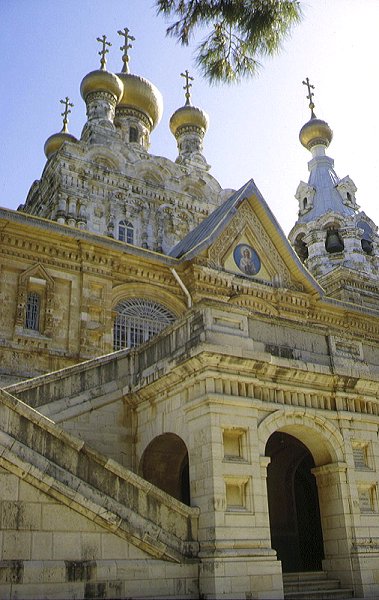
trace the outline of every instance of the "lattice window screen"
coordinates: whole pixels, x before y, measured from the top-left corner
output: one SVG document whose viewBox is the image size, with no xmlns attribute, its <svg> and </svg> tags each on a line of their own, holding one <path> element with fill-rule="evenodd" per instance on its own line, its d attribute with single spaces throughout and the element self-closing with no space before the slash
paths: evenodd
<svg viewBox="0 0 379 600">
<path fill-rule="evenodd" d="M 152 301 L 141 298 L 133 298 L 120 302 L 116 308 L 117 315 L 114 322 L 114 350 L 119 350 L 125 348 L 132 348 L 148 340 L 149 338 L 163 330 L 168 324 L 172 323 L 175 319 L 174 315 L 167 309 L 163 306 Z"/>
<path fill-rule="evenodd" d="M 40 295 L 35 292 L 30 292 L 27 297 L 25 317 L 25 328 L 38 331 L 39 329 L 40 305 Z"/>
</svg>

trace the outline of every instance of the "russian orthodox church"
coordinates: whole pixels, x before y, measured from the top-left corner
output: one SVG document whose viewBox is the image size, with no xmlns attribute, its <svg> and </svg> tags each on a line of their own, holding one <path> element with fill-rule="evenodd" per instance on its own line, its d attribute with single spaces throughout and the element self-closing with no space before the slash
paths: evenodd
<svg viewBox="0 0 379 600">
<path fill-rule="evenodd" d="M 84 76 L 80 89 L 88 114 L 79 140 L 68 132 L 69 98 L 63 100 L 63 128 L 45 142 L 46 166 L 18 211 L 0 208 L 1 231 L 0 414 L 0 596 L 5 599 L 104 598 L 367 598 L 379 597 L 379 397 L 379 239 L 375 223 L 358 208 L 355 185 L 349 177 L 339 178 L 326 151 L 333 137 L 330 126 L 315 116 L 312 87 L 306 79 L 312 117 L 300 130 L 300 143 L 310 152 L 309 179 L 297 186 L 298 218 L 287 239 L 252 178 L 237 191 L 220 188 L 203 154 L 203 139 L 209 124 L 206 113 L 191 103 L 191 78 L 185 70 L 185 104 L 172 115 L 169 125 L 179 147 L 176 162 L 149 153 L 150 137 L 162 115 L 162 98 L 155 85 L 129 71 L 130 34 L 125 27 L 121 73 L 106 71 L 107 39 L 103 35 L 100 68 Z"/>
</svg>

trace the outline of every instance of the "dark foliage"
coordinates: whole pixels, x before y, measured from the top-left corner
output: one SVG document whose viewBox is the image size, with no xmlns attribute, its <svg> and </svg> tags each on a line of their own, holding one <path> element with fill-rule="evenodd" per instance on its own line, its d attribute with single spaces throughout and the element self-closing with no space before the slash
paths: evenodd
<svg viewBox="0 0 379 600">
<path fill-rule="evenodd" d="M 178 39 L 184 45 L 188 45 L 197 28 L 205 28 L 211 31 L 196 49 L 196 61 L 204 75 L 212 82 L 238 82 L 242 77 L 255 75 L 260 65 L 259 58 L 273 55 L 279 50 L 284 39 L 290 32 L 293 25 L 299 22 L 301 18 L 300 0 L 155 0 L 158 13 L 175 19 L 167 29 L 167 33 Z"/>
</svg>

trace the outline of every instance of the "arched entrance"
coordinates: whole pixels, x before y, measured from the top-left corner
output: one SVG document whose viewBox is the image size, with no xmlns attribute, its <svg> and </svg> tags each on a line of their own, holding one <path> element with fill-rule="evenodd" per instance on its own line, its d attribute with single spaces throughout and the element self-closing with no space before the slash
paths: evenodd
<svg viewBox="0 0 379 600">
<path fill-rule="evenodd" d="M 306 446 L 298 439 L 282 431 L 278 431 L 271 435 L 266 445 L 266 454 L 271 460 L 268 467 L 267 480 L 268 499 L 272 547 L 277 551 L 278 559 L 282 561 L 283 572 L 321 570 L 324 556 L 323 541 L 317 488 L 315 479 L 311 472 L 315 465 L 312 455 Z"/>
<path fill-rule="evenodd" d="M 155 485 L 175 498 L 188 505 L 190 504 L 189 465 L 188 454 L 186 446 L 182 439 L 174 433 L 167 433 L 158 436 L 146 447 L 141 460 L 141 474 L 146 480 Z"/>
</svg>

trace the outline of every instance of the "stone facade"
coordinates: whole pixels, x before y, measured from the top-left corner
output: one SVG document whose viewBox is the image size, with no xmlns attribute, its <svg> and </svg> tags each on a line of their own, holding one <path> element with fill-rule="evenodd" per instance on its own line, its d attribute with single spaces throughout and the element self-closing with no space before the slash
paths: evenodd
<svg viewBox="0 0 379 600">
<path fill-rule="evenodd" d="M 222 189 L 210 174 L 201 148 L 208 120 L 204 112 L 188 104 L 174 113 L 170 126 L 178 142 L 179 157 L 175 163 L 148 153 L 150 134 L 159 118 L 159 95 L 150 82 L 125 72 L 116 77 L 101 69 L 86 76 L 81 84 L 88 117 L 79 141 L 65 131 L 50 137 L 45 147 L 48 160 L 40 181 L 34 183 L 24 206 L 18 211 L 0 209 L 0 295 L 2 306 L 0 326 L 0 597 L 5 598 L 207 598 L 262 599 L 290 597 L 285 577 L 294 571 L 301 587 L 308 578 L 322 574 L 330 587 L 340 580 L 339 597 L 379 597 L 379 442 L 379 339 L 378 240 L 374 223 L 358 211 L 351 179 L 339 180 L 325 151 L 332 135 L 328 124 L 313 117 L 302 130 L 302 140 L 313 153 L 310 181 L 298 187 L 300 214 L 288 242 L 252 179 L 235 193 Z"/>
</svg>

